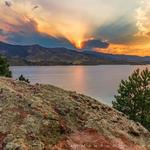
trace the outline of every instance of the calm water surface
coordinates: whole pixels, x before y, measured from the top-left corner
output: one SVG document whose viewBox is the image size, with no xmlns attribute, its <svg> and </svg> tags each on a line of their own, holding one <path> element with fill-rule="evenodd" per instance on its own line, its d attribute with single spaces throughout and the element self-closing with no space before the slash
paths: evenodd
<svg viewBox="0 0 150 150">
<path fill-rule="evenodd" d="M 38 83 L 51 84 L 69 90 L 76 91 L 79 93 L 85 94 L 89 96 L 93 97 L 104 103 L 111 105 L 111 103 L 114 99 L 114 95 L 116 94 L 119 83 L 120 83 L 121 79 L 126 79 L 136 68 L 140 68 L 142 69 L 146 67 L 147 66 L 140 66 L 120 65 L 103 65 L 99 66 L 47 66 L 22 66 L 24 67 L 17 66 L 11 67 L 11 69 L 13 73 L 13 78 L 17 78 L 22 74 L 32 82 L 30 83 Z"/>
</svg>

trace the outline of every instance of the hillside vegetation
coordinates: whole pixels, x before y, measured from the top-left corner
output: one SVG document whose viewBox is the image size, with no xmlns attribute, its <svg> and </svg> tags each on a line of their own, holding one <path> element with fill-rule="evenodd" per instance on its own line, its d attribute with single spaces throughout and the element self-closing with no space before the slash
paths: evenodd
<svg viewBox="0 0 150 150">
<path fill-rule="evenodd" d="M 104 105 L 92 98 L 73 92 L 68 91 L 49 85 L 43 85 L 39 84 L 33 85 L 23 82 L 15 81 L 11 79 L 4 78 L 0 78 L 0 149 L 5 150 L 150 150 L 150 133 L 138 123 L 136 123 L 130 120 L 124 115 L 114 109 Z"/>
</svg>

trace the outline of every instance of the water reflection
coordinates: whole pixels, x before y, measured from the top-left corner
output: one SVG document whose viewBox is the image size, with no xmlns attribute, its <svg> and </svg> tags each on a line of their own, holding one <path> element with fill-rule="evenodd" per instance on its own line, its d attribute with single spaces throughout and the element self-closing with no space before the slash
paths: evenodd
<svg viewBox="0 0 150 150">
<path fill-rule="evenodd" d="M 143 68 L 148 67 L 150 68 L 149 66 L 132 66 L 126 65 L 122 66 L 118 65 L 103 65 L 101 66 L 52 66 L 48 67 L 44 66 L 40 67 L 35 66 L 19 67 L 11 67 L 11 69 L 13 73 L 13 77 L 16 78 L 22 74 L 27 78 L 33 83 L 37 83 L 52 84 L 63 88 L 69 90 L 77 91 L 77 92 L 85 94 L 98 99 L 99 100 L 110 105 L 117 91 L 118 86 L 120 82 L 123 79 L 125 79 L 137 68 L 145 69 Z"/>
<path fill-rule="evenodd" d="M 86 91 L 86 86 L 87 88 L 86 82 L 86 78 L 85 67 L 81 66 L 79 67 L 72 68 L 72 79 L 70 79 L 74 81 L 74 88 L 75 87 L 77 87 L 79 91 Z M 72 81 L 69 81 L 69 83 L 73 83 Z"/>
</svg>

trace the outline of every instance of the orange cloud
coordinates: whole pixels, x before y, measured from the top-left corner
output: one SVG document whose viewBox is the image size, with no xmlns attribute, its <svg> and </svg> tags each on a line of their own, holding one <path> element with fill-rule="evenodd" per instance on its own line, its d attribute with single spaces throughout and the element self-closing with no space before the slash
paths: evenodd
<svg viewBox="0 0 150 150">
<path fill-rule="evenodd" d="M 134 45 L 136 46 L 132 45 L 124 45 L 110 44 L 110 46 L 106 49 L 100 49 L 98 48 L 94 49 L 95 51 L 100 52 L 112 54 L 121 54 L 132 55 L 145 56 L 149 56 L 150 54 L 150 44 L 145 46 L 141 45 Z"/>
<path fill-rule="evenodd" d="M 91 27 L 88 22 L 83 19 L 82 20 L 80 19 L 65 13 L 63 14 L 58 14 L 45 11 L 45 8 L 40 7 L 37 9 L 33 11 L 33 7 L 30 1 L 24 1 L 22 4 L 21 1 L 16 2 L 18 3 L 12 4 L 11 9 L 10 7 L 6 7 L 3 3 L 0 5 L 0 11 L 3 12 L 0 17 L 0 20 L 2 20 L 0 24 L 0 28 L 3 29 L 8 32 L 15 32 L 13 31 L 18 29 L 14 27 L 16 26 L 17 27 L 22 24 L 24 24 L 30 20 L 34 20 L 37 24 L 37 31 L 41 33 L 45 33 L 49 35 L 57 38 L 58 37 L 63 37 L 67 39 L 77 48 L 81 48 L 81 44 L 86 38 L 90 32 L 90 27 Z"/>
<path fill-rule="evenodd" d="M 23 23 L 25 25 L 32 20 L 34 20 L 36 24 L 36 32 L 47 34 L 56 38 L 62 37 L 67 39 L 77 48 L 82 49 L 83 42 L 88 40 L 92 37 L 95 39 L 100 39 L 107 40 L 111 43 L 109 47 L 105 49 L 97 48 L 94 50 L 109 53 L 121 54 L 138 55 L 150 55 L 150 23 L 149 19 L 150 9 L 150 4 L 149 0 L 142 0 L 139 9 L 135 8 L 133 7 L 136 2 L 133 0 L 120 1 L 112 2 L 103 1 L 92 0 L 83 0 L 82 2 L 79 0 L 66 0 L 62 2 L 57 2 L 53 0 L 36 0 L 32 1 L 26 0 L 11 0 L 11 4 L 7 4 L 0 0 L 0 9 L 1 13 L 0 18 L 0 28 L 7 32 L 20 32 L 20 28 Z M 109 30 L 108 33 L 112 38 L 106 39 L 100 35 L 93 37 L 96 29 L 106 25 L 110 24 L 115 20 L 121 16 L 128 13 L 132 16 L 132 12 L 133 14 L 136 9 L 136 20 L 135 24 L 138 29 L 138 33 L 135 35 L 132 34 L 133 32 L 129 30 L 132 33 L 125 36 L 130 38 L 121 45 L 117 44 L 113 44 L 113 38 L 115 34 L 111 34 L 112 32 L 116 32 L 119 30 L 117 38 L 124 38 L 124 32 L 119 31 L 123 29 L 116 25 L 118 30 Z M 6 37 L 4 35 L 0 35 L 0 40 L 6 40 Z M 129 12 L 129 7 L 127 7 L 132 5 L 133 10 Z M 120 12 L 120 6 L 125 6 Z M 81 6 L 78 5 L 78 2 L 81 2 Z M 103 8 L 99 9 L 99 6 L 103 6 Z M 116 26 L 113 23 L 112 26 Z M 29 29 L 26 25 L 27 30 Z"/>
<path fill-rule="evenodd" d="M 51 22 L 47 22 L 37 16 L 34 16 L 35 19 L 38 24 L 38 31 L 41 32 L 46 33 L 52 36 L 59 37 L 64 37 L 70 41 L 76 48 L 81 48 L 81 43 L 90 35 L 88 35 L 90 32 L 90 27 L 92 28 L 88 23 L 81 20 L 78 20 L 74 18 L 70 18 L 67 16 L 59 16 L 48 17 Z M 45 18 L 44 20 L 46 20 Z"/>
</svg>

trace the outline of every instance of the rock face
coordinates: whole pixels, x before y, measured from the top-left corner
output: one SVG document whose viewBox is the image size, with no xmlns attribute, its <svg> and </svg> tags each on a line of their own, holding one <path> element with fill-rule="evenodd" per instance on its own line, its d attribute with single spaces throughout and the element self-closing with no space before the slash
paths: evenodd
<svg viewBox="0 0 150 150">
<path fill-rule="evenodd" d="M 30 85 L 23 82 L 13 81 L 12 79 L 0 78 L 0 150 L 150 150 L 150 133 L 138 123 L 133 122 L 121 113 L 111 108 L 100 103 L 94 99 L 83 95 L 72 92 L 66 91 L 50 85 L 42 85 L 38 84 L 34 85 Z"/>
</svg>

